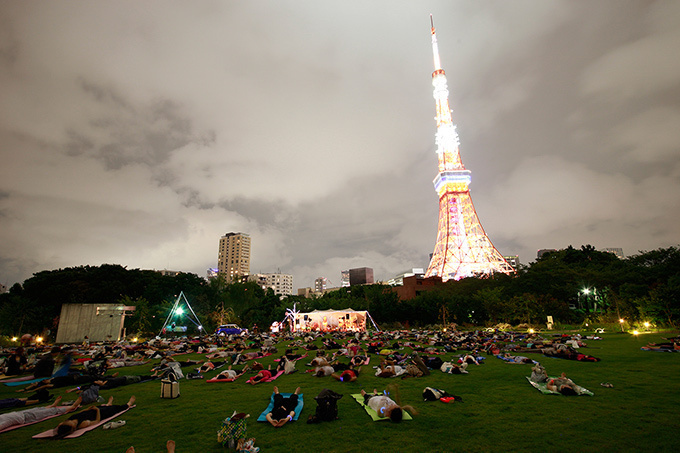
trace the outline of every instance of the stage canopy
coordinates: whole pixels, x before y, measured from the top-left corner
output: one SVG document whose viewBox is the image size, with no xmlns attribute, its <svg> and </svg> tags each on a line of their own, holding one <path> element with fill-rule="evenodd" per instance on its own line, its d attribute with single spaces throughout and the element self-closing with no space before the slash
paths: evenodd
<svg viewBox="0 0 680 453">
<path fill-rule="evenodd" d="M 367 311 L 358 311 L 348 308 L 349 309 L 336 310 L 332 309 L 324 310 L 317 310 L 307 313 L 295 313 L 294 318 L 293 331 L 350 331 L 354 332 L 359 331 L 366 331 L 367 326 L 367 322 L 371 322 L 376 329 L 379 330 L 373 321 L 370 315 Z"/>
</svg>

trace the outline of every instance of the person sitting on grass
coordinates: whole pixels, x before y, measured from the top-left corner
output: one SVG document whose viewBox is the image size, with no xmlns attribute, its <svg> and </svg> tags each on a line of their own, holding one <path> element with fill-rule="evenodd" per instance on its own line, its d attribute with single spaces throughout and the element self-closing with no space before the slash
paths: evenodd
<svg viewBox="0 0 680 453">
<path fill-rule="evenodd" d="M 367 393 L 362 388 L 361 393 L 364 398 L 364 404 L 368 406 L 372 409 L 382 418 L 388 418 L 394 422 L 400 422 L 403 417 L 403 411 L 405 410 L 413 415 L 417 415 L 417 411 L 411 406 L 401 406 L 396 402 L 386 395 L 382 394 L 378 394 L 376 388 L 371 395 Z"/>
<path fill-rule="evenodd" d="M 103 419 L 107 419 L 126 410 L 134 405 L 136 399 L 133 395 L 125 405 L 112 405 L 113 397 L 110 397 L 106 405 L 96 406 L 92 406 L 82 411 L 71 416 L 65 421 L 61 422 L 54 430 L 54 438 L 62 438 L 74 432 L 79 429 L 82 429 L 98 423 Z"/>
<path fill-rule="evenodd" d="M 532 373 L 530 377 L 530 380 L 537 383 L 542 383 L 547 381 L 548 377 L 546 372 L 543 366 L 539 364 L 536 364 L 532 369 Z"/>
<path fill-rule="evenodd" d="M 294 393 L 288 397 L 284 397 L 279 393 L 279 389 L 275 385 L 274 390 L 274 403 L 272 411 L 266 414 L 266 419 L 273 427 L 281 427 L 289 421 L 291 421 L 295 415 L 295 409 L 298 404 L 298 396 L 300 392 L 300 387 L 297 387 Z"/>
<path fill-rule="evenodd" d="M 18 375 L 22 373 L 26 369 L 28 362 L 28 360 L 25 354 L 23 347 L 18 346 L 12 355 L 8 357 L 5 363 L 5 375 L 9 376 Z"/>
<path fill-rule="evenodd" d="M 1 414 L 0 417 L 0 431 L 13 426 L 37 422 L 52 416 L 71 412 L 77 409 L 82 400 L 78 399 L 70 406 L 61 406 L 62 397 L 60 395 L 51 405 L 43 407 L 39 407 Z"/>
</svg>

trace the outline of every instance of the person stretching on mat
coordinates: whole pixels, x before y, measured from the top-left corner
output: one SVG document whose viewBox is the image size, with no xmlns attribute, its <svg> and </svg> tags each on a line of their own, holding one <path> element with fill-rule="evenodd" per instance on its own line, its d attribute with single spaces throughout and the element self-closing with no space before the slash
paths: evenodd
<svg viewBox="0 0 680 453">
<path fill-rule="evenodd" d="M 279 393 L 279 389 L 275 385 L 274 390 L 274 403 L 272 411 L 266 415 L 266 419 L 273 427 L 280 427 L 286 424 L 287 422 L 292 420 L 295 415 L 295 409 L 298 404 L 298 396 L 300 392 L 300 387 L 297 387 L 294 393 L 288 397 L 284 397 Z"/>
<path fill-rule="evenodd" d="M 98 423 L 102 420 L 107 419 L 126 410 L 134 405 L 136 399 L 133 395 L 125 405 L 112 405 L 113 397 L 110 397 L 106 405 L 96 406 L 91 407 L 73 415 L 66 420 L 60 423 L 54 430 L 54 438 L 62 438 L 72 433 L 78 429 L 82 429 Z"/>
<path fill-rule="evenodd" d="M 400 406 L 392 399 L 385 395 L 379 395 L 376 389 L 374 389 L 373 394 L 367 394 L 362 388 L 361 394 L 364 398 L 364 404 L 368 406 L 372 409 L 382 418 L 390 418 L 391 421 L 396 422 L 400 422 L 403 417 L 403 411 L 406 410 L 414 415 L 418 412 L 411 406 Z"/>
</svg>

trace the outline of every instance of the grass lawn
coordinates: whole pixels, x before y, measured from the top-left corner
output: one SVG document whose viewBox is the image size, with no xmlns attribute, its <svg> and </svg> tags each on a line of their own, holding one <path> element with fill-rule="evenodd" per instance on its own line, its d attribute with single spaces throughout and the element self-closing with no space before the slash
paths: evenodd
<svg viewBox="0 0 680 453">
<path fill-rule="evenodd" d="M 602 362 L 586 363 L 530 355 L 542 363 L 550 376 L 564 372 L 578 384 L 594 392 L 594 396 L 568 397 L 542 394 L 530 386 L 524 377 L 531 373 L 530 365 L 509 364 L 490 355 L 481 366 L 470 365 L 468 375 L 448 375 L 435 370 L 431 376 L 417 379 L 387 379 L 374 377 L 372 367 L 380 362 L 377 355 L 355 383 L 341 383 L 329 378 L 313 378 L 304 365 L 311 357 L 298 361 L 298 373 L 281 377 L 273 383 L 253 386 L 246 384 L 247 375 L 232 383 L 209 384 L 201 380 L 184 380 L 180 382 L 181 397 L 173 400 L 160 399 L 160 382 L 154 381 L 102 392 L 102 396 L 114 395 L 114 404 L 124 404 L 133 393 L 137 398 L 137 407 L 121 416 L 128 423 L 119 429 L 106 431 L 100 428 L 70 440 L 34 440 L 30 436 L 56 426 L 66 415 L 0 435 L 0 452 L 124 452 L 131 444 L 140 452 L 163 452 L 167 438 L 176 440 L 178 452 L 214 452 L 226 450 L 215 439 L 222 420 L 235 410 L 252 414 L 248 421 L 248 437 L 254 437 L 262 452 L 314 451 L 318 452 L 415 451 L 517 451 L 538 452 L 593 451 L 598 452 L 677 451 L 680 443 L 680 353 L 643 352 L 640 347 L 674 333 L 654 333 L 637 337 L 626 334 L 604 334 L 601 341 L 589 341 L 585 353 L 601 358 Z M 361 390 L 384 389 L 389 382 L 400 385 L 402 403 L 414 405 L 420 413 L 413 420 L 396 423 L 385 421 L 374 422 L 349 395 Z M 268 404 L 274 383 L 284 392 L 292 392 L 298 385 L 302 388 L 305 404 L 300 420 L 278 429 L 255 420 Z M 305 419 L 315 411 L 314 398 L 325 387 L 345 395 L 338 403 L 340 420 L 308 426 Z M 464 403 L 422 402 L 422 390 L 427 386 L 437 387 L 463 397 Z M 123 374 L 147 374 L 149 365 L 116 369 Z M 0 398 L 16 397 L 15 388 L 0 385 Z M 276 354 L 261 360 L 266 366 L 282 354 Z M 600 382 L 612 382 L 614 388 L 602 388 Z M 203 357 L 193 353 L 182 357 L 198 359 Z M 56 395 L 64 394 L 64 389 L 56 389 Z M 453 354 L 439 356 L 447 361 Z"/>
</svg>

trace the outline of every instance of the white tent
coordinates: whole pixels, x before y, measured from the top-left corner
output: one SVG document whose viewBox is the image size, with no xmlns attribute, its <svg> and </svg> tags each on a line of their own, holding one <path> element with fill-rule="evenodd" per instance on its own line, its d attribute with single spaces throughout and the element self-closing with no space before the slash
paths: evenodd
<svg viewBox="0 0 680 453">
<path fill-rule="evenodd" d="M 292 330 L 297 331 L 351 331 L 353 332 L 366 330 L 368 320 L 370 320 L 374 327 L 379 330 L 377 326 L 367 311 L 356 311 L 348 307 L 347 309 L 337 310 L 330 309 L 326 310 L 317 310 L 307 313 L 294 313 L 293 320 L 294 324 Z"/>
</svg>

